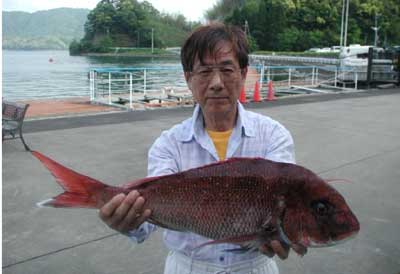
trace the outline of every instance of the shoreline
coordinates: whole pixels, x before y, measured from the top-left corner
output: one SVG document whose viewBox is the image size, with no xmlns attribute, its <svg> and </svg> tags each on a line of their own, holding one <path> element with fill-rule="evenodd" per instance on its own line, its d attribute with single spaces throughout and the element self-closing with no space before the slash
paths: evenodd
<svg viewBox="0 0 400 274">
<path fill-rule="evenodd" d="M 145 109 L 131 110 L 124 110 L 117 107 L 104 105 L 90 102 L 89 97 L 69 97 L 71 98 L 22 100 L 17 102 L 30 104 L 26 116 L 26 120 L 30 121 L 47 119 L 89 116 L 101 114 L 123 113 L 136 112 L 141 112 Z M 303 94 L 280 97 L 274 101 L 266 101 L 265 98 L 259 103 L 248 101 L 245 105 L 250 108 L 256 108 L 268 106 L 271 107 L 282 105 L 298 104 L 315 102 L 320 101 L 335 100 L 359 97 L 379 96 L 384 95 L 397 93 L 400 94 L 400 87 L 396 87 L 389 89 L 379 89 L 361 90 L 350 92 L 336 92 L 320 94 Z M 177 107 L 158 107 L 144 112 L 156 112 L 160 110 L 187 109 L 187 107 L 175 106 Z"/>
<path fill-rule="evenodd" d="M 165 57 L 170 58 L 174 57 L 179 58 L 179 55 L 175 54 L 139 54 L 119 53 L 84 53 L 86 54 L 75 55 L 77 56 L 81 56 L 100 57 L 141 57 L 145 58 L 154 57 L 161 58 Z"/>
</svg>

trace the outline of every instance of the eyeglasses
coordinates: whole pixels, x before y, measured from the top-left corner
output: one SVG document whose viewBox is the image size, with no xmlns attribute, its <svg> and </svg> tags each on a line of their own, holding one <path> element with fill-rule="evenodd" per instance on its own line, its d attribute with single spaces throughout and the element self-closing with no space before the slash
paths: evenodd
<svg viewBox="0 0 400 274">
<path fill-rule="evenodd" d="M 211 65 L 209 66 L 201 66 L 191 72 L 192 75 L 197 79 L 205 81 L 211 80 L 214 75 L 214 70 L 217 70 L 222 80 L 233 80 L 239 76 L 238 71 L 242 70 L 232 65 Z"/>
</svg>

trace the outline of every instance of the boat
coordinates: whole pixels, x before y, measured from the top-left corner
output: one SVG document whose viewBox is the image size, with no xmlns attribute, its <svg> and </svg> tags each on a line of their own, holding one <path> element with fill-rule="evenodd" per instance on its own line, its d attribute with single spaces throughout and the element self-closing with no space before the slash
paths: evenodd
<svg viewBox="0 0 400 274">
<path fill-rule="evenodd" d="M 337 78 L 341 81 L 368 81 L 368 69 L 369 51 L 371 47 L 373 51 L 371 61 L 371 72 L 370 81 L 382 81 L 393 80 L 393 60 L 386 56 L 386 50 L 382 48 L 366 45 L 354 44 L 346 47 L 342 47 L 339 55 L 340 65 L 340 72 Z"/>
</svg>

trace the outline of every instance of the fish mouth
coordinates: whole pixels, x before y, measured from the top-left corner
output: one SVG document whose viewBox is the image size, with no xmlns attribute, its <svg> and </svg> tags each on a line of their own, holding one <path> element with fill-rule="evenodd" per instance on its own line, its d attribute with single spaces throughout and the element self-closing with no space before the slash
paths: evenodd
<svg viewBox="0 0 400 274">
<path fill-rule="evenodd" d="M 331 236 L 328 241 L 324 242 L 317 242 L 310 238 L 306 239 L 305 242 L 307 242 L 307 246 L 312 248 L 316 248 L 334 246 L 346 242 L 354 238 L 355 238 L 358 233 L 358 231 L 354 231 L 349 233 L 340 235 L 340 236 L 334 238 L 334 240 Z"/>
</svg>

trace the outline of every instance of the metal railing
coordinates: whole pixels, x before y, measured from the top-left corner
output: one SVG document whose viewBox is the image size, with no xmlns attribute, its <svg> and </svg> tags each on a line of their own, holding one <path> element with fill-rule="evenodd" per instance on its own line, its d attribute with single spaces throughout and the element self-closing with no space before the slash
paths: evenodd
<svg viewBox="0 0 400 274">
<path fill-rule="evenodd" d="M 185 103 L 191 99 L 191 93 L 187 86 L 181 65 L 164 67 L 122 68 L 97 68 L 91 69 L 89 73 L 90 91 L 90 100 L 94 102 L 134 109 L 137 104 L 142 106 L 150 103 L 153 101 L 175 103 L 179 104 L 186 100 Z M 360 72 L 352 70 L 343 70 L 336 66 L 267 66 L 262 64 L 255 66 L 251 66 L 249 72 L 246 84 L 247 88 L 247 92 L 252 92 L 252 87 L 254 87 L 255 81 L 259 81 L 261 89 L 261 93 L 267 93 L 269 81 L 273 82 L 275 92 L 278 96 L 281 95 L 318 92 L 327 92 L 326 88 L 331 88 L 330 93 L 338 89 L 345 90 L 349 90 L 348 87 L 352 87 L 352 90 L 358 88 L 359 77 Z M 316 88 L 320 86 L 325 88 L 325 90 Z M 250 81 L 254 81 L 254 83 L 247 83 Z M 249 76 L 250 72 L 254 75 Z"/>
</svg>

